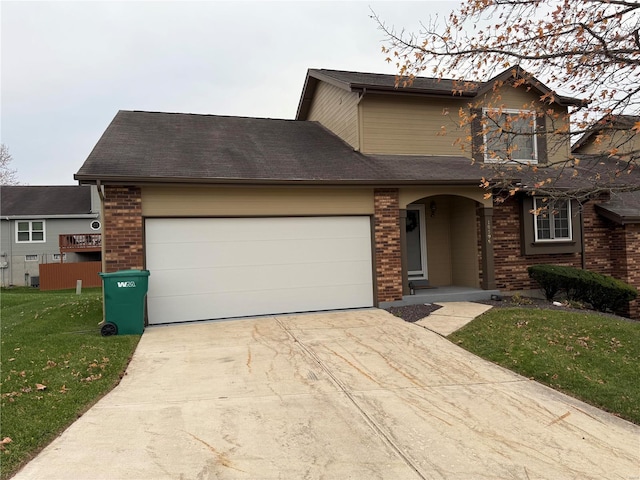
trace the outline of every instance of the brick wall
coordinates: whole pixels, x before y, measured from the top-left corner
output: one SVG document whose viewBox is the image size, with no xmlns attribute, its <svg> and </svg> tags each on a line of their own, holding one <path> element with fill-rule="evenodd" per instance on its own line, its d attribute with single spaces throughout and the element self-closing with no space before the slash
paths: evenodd
<svg viewBox="0 0 640 480">
<path fill-rule="evenodd" d="M 374 215 L 375 265 L 377 284 L 377 301 L 382 302 L 402 300 L 402 278 L 400 232 L 399 189 L 374 189 Z"/>
<path fill-rule="evenodd" d="M 640 290 L 640 224 L 629 224 L 625 225 L 616 225 L 611 235 L 611 253 L 613 269 L 613 276 L 622 280 L 632 285 Z M 640 300 L 637 299 L 629 304 L 628 308 L 622 313 L 632 318 L 640 319 Z"/>
<path fill-rule="evenodd" d="M 118 186 L 105 186 L 104 217 L 103 228 L 104 236 L 106 271 L 111 272 L 126 269 L 142 269 L 144 263 L 143 248 L 143 231 L 141 193 L 140 187 Z"/>
<path fill-rule="evenodd" d="M 640 289 L 640 225 L 635 224 L 622 226 L 605 219 L 595 212 L 595 202 L 589 202 L 583 206 L 585 249 L 585 261 L 587 269 L 618 278 Z M 521 248 L 520 206 L 517 199 L 509 198 L 504 203 L 494 205 L 494 247 L 496 287 L 505 291 L 529 290 L 540 288 L 528 276 L 527 267 L 536 264 L 553 264 L 581 268 L 582 262 L 580 253 L 523 256 Z M 624 313 L 632 318 L 640 318 L 640 302 L 636 301 L 630 303 L 629 310 Z M 573 234 L 580 235 L 580 231 Z"/>
<path fill-rule="evenodd" d="M 536 264 L 552 264 L 569 266 L 581 268 L 582 262 L 580 253 L 576 253 L 541 255 L 523 255 L 521 247 L 520 207 L 517 199 L 509 198 L 504 203 L 494 205 L 494 247 L 496 284 L 497 288 L 508 291 L 526 290 L 538 288 L 537 284 L 528 278 L 527 267 Z M 611 260 L 608 246 L 610 233 L 603 219 L 595 213 L 592 202 L 584 207 L 585 227 L 585 241 L 587 254 L 586 259 L 589 268 L 602 273 L 611 273 Z M 581 232 L 573 232 L 577 237 Z"/>
</svg>

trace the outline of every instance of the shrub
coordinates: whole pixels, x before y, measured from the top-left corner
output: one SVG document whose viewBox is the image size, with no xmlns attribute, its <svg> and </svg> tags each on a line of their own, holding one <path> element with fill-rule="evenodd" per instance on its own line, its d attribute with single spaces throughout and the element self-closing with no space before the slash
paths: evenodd
<svg viewBox="0 0 640 480">
<path fill-rule="evenodd" d="M 586 302 L 594 309 L 602 312 L 619 310 L 627 303 L 635 299 L 638 295 L 638 291 L 630 285 L 614 278 L 594 272 L 571 267 L 552 265 L 535 265 L 528 268 L 529 277 L 535 280 L 544 292 L 547 300 L 551 301 L 560 291 L 564 292 L 569 300 Z"/>
</svg>

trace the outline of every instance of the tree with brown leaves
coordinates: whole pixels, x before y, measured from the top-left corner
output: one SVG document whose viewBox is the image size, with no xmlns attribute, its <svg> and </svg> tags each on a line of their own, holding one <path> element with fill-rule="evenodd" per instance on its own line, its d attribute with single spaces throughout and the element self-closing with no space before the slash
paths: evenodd
<svg viewBox="0 0 640 480">
<path fill-rule="evenodd" d="M 511 180 L 517 177 L 527 179 L 529 189 L 535 189 L 537 194 L 586 198 L 600 193 L 639 190 L 640 124 L 640 2 L 623 0 L 467 0 L 447 18 L 430 18 L 418 33 L 410 33 L 387 26 L 378 16 L 372 15 L 386 36 L 383 51 L 398 70 L 397 83 L 399 87 L 410 85 L 417 75 L 458 80 L 455 93 L 460 95 L 477 88 L 478 83 L 497 77 L 491 94 L 459 111 L 454 124 L 469 131 L 465 147 L 470 150 L 475 161 L 483 159 L 488 172 L 482 184 L 493 189 L 500 187 L 512 194 L 523 186 Z M 514 111 L 507 108 L 503 98 L 505 86 L 517 88 L 532 88 L 538 95 L 537 102 Z M 548 162 L 531 162 L 532 136 L 545 135 Z M 573 149 L 566 148 L 566 144 L 575 144 Z"/>
</svg>

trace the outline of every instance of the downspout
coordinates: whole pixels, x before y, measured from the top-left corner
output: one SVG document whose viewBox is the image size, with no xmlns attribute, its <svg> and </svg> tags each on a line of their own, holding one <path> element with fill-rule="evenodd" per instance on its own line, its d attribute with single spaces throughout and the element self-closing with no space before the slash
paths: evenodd
<svg viewBox="0 0 640 480">
<path fill-rule="evenodd" d="M 96 180 L 96 184 L 98 193 L 100 200 L 100 217 L 102 221 L 101 236 L 101 270 L 106 273 L 105 243 L 105 232 L 104 225 L 105 221 L 104 208 L 104 201 L 105 199 L 100 180 Z"/>
<path fill-rule="evenodd" d="M 14 221 L 9 221 L 9 231 L 10 235 L 9 244 L 9 250 L 8 273 L 8 286 L 11 286 L 13 283 L 13 260 L 12 247 L 15 240 L 13 228 Z"/>
<path fill-rule="evenodd" d="M 363 117 L 362 110 L 360 104 L 367 92 L 366 87 L 364 87 L 360 93 L 359 97 L 356 104 L 357 110 L 357 124 L 358 146 L 357 151 L 362 153 L 362 138 L 364 133 L 363 122 L 362 115 Z"/>
<path fill-rule="evenodd" d="M 106 272 L 105 245 L 105 228 L 104 205 L 104 194 L 102 190 L 102 186 L 100 180 L 96 180 L 96 185 L 98 193 L 100 200 L 100 205 L 101 233 L 101 268 L 102 272 Z M 106 311 L 105 300 L 104 293 L 105 295 L 104 288 L 102 290 L 103 299 L 102 300 L 103 313 L 102 311 L 102 322 L 104 323 L 106 320 Z"/>
<path fill-rule="evenodd" d="M 584 226 L 584 222 L 583 207 L 582 203 L 579 203 L 580 227 L 581 249 L 581 268 L 586 271 L 585 239 Z"/>
</svg>

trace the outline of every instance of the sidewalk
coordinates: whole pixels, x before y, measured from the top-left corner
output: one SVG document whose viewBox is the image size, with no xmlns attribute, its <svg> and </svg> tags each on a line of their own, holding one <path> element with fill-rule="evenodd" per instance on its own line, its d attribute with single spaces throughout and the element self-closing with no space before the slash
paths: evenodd
<svg viewBox="0 0 640 480">
<path fill-rule="evenodd" d="M 441 335 L 446 336 L 461 328 L 475 318 L 493 307 L 492 306 L 470 302 L 448 302 L 446 303 L 438 303 L 434 304 L 442 307 L 423 319 L 419 320 L 415 324 Z"/>
</svg>

